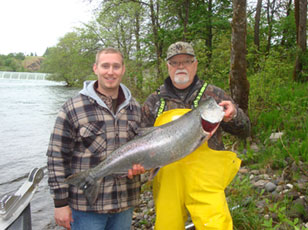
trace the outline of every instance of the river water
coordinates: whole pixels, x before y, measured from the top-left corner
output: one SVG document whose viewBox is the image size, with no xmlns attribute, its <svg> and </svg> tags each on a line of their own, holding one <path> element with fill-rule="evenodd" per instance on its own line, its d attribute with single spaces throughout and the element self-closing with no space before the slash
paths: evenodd
<svg viewBox="0 0 308 230">
<path fill-rule="evenodd" d="M 46 166 L 46 152 L 50 136 L 55 120 L 57 114 L 62 104 L 70 97 L 76 94 L 81 89 L 74 89 L 68 88 L 57 82 L 38 80 L 18 80 L 0 79 L 0 137 L 1 155 L 0 166 L 0 196 L 9 192 L 14 191 L 20 187 L 26 179 L 28 174 L 32 169 Z M 39 187 L 31 203 L 32 219 L 32 230 L 55 229 L 53 218 L 53 202 L 50 196 L 47 181 L 46 169 L 45 175 L 42 181 L 40 182 Z"/>
</svg>

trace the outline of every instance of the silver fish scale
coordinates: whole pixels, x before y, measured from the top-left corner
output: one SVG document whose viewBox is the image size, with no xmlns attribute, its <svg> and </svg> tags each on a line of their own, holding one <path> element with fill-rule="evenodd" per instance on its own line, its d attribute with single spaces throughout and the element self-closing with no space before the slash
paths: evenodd
<svg viewBox="0 0 308 230">
<path fill-rule="evenodd" d="M 212 123 L 218 123 L 223 119 L 224 113 L 222 108 L 218 106 L 214 99 L 210 97 L 203 102 L 195 109 L 185 114 L 176 120 L 155 128 L 143 136 L 136 138 L 117 149 L 109 155 L 105 160 L 95 167 L 77 174 L 72 175 L 66 179 L 66 183 L 74 185 L 82 189 L 89 203 L 93 205 L 98 195 L 100 179 L 109 175 L 118 173 L 125 174 L 131 169 L 134 164 L 140 164 L 146 169 L 157 168 L 171 163 L 184 157 L 192 152 L 206 140 L 209 138 L 209 133 L 205 132 L 202 127 L 202 120 L 210 121 Z"/>
<path fill-rule="evenodd" d="M 129 169 L 131 169 L 133 164 L 141 164 L 146 169 L 150 169 L 160 167 L 171 163 L 184 157 L 195 150 L 198 147 L 207 139 L 208 135 L 202 128 L 201 123 L 201 116 L 206 119 L 211 119 L 211 121 L 221 121 L 224 114 L 221 107 L 217 105 L 214 99 L 208 99 L 205 103 L 201 104 L 198 108 L 191 111 L 174 121 L 152 129 L 154 130 L 145 135 L 134 139 L 119 148 L 109 155 L 106 160 L 94 168 L 97 173 L 91 173 L 92 175 L 96 175 L 96 178 L 112 174 L 127 173 Z"/>
</svg>

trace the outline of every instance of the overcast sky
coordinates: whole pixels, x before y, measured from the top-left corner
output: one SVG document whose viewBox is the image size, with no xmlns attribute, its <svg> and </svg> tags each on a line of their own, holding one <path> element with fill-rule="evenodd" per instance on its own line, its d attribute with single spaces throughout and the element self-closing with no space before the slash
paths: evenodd
<svg viewBox="0 0 308 230">
<path fill-rule="evenodd" d="M 54 46 L 58 43 L 58 39 L 67 33 L 73 31 L 73 27 L 81 26 L 81 22 L 87 22 L 93 19 L 92 15 L 91 6 L 83 0 L 0 0 L 0 54 L 6 55 L 10 53 L 16 53 L 21 52 L 26 54 L 35 53 L 40 56 L 44 54 L 46 48 Z"/>
</svg>

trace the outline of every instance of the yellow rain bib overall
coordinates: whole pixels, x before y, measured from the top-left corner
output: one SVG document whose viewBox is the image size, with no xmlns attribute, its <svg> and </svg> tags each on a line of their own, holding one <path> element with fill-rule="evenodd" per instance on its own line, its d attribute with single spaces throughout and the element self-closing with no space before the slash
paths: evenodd
<svg viewBox="0 0 308 230">
<path fill-rule="evenodd" d="M 229 230 L 233 229 L 232 219 L 228 207 L 224 191 L 239 170 L 241 161 L 237 157 L 235 153 L 228 151 L 216 151 L 209 148 L 206 142 L 193 152 L 184 158 L 178 161 L 163 167 L 158 172 L 153 181 L 153 192 L 156 214 L 155 230 L 180 230 L 185 228 L 185 223 L 189 213 L 197 230 Z M 189 109 L 175 109 L 164 112 L 156 119 L 155 126 L 159 126 L 169 122 L 191 110 Z"/>
</svg>

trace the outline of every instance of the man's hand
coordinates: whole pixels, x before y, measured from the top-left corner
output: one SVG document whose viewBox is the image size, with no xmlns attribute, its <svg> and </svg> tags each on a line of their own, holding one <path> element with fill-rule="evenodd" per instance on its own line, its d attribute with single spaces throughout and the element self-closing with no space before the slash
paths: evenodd
<svg viewBox="0 0 308 230">
<path fill-rule="evenodd" d="M 139 164 L 134 164 L 136 165 L 133 165 L 132 169 L 129 169 L 128 172 L 128 178 L 131 179 L 133 178 L 133 176 L 141 174 L 145 172 L 145 171 L 144 167 Z"/>
<path fill-rule="evenodd" d="M 237 113 L 237 111 L 235 105 L 230 101 L 223 101 L 218 104 L 224 108 L 225 115 L 223 119 L 223 121 L 228 122 L 235 117 L 236 117 Z"/>
<path fill-rule="evenodd" d="M 71 209 L 70 208 L 69 206 L 63 206 L 65 207 L 55 208 L 54 210 L 54 214 L 55 220 L 58 225 L 63 227 L 69 230 L 71 229 L 70 224 L 70 222 L 73 222 Z"/>
</svg>

